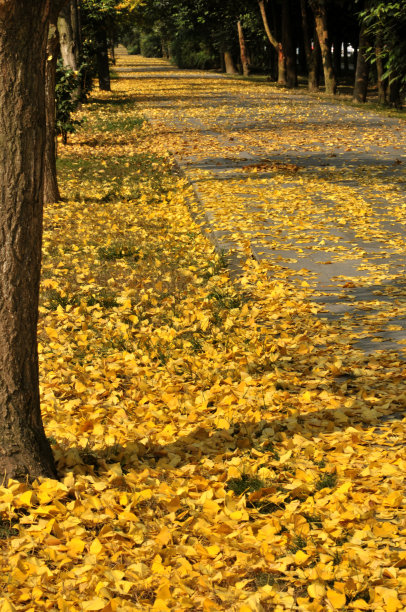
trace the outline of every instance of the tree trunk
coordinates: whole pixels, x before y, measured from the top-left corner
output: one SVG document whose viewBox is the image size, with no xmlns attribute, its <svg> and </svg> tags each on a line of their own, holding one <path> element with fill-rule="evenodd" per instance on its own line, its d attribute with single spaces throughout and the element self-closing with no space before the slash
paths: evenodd
<svg viewBox="0 0 406 612">
<path fill-rule="evenodd" d="M 52 453 L 44 431 L 40 413 L 37 338 L 37 330 L 43 203 L 43 184 L 45 133 L 45 90 L 44 86 L 49 0 L 3 0 L 0 4 L 0 71 L 2 86 L 0 90 L 0 330 L 0 471 L 2 478 L 33 479 L 38 476 L 55 477 L 56 472 Z"/>
<path fill-rule="evenodd" d="M 358 56 L 357 47 L 357 42 L 355 42 L 351 43 L 351 47 L 352 46 L 354 50 L 352 56 L 353 71 L 355 76 L 357 61 L 357 54 Z"/>
<path fill-rule="evenodd" d="M 336 80 L 333 67 L 330 45 L 328 39 L 327 16 L 325 2 L 324 0 L 309 0 L 315 17 L 316 29 L 321 51 L 326 93 L 332 94 L 336 94 L 337 88 Z"/>
<path fill-rule="evenodd" d="M 353 101 L 356 102 L 365 103 L 367 96 L 369 69 L 369 63 L 366 56 L 366 51 L 368 47 L 368 43 L 365 24 L 362 24 L 359 39 L 359 48 L 358 52 L 354 86 L 353 93 Z"/>
<path fill-rule="evenodd" d="M 389 104 L 400 110 L 402 107 L 402 101 L 400 85 L 400 81 L 393 81 L 389 82 L 388 91 L 388 96 Z"/>
<path fill-rule="evenodd" d="M 278 59 L 278 83 L 285 86 L 287 82 L 286 73 L 286 61 L 285 54 L 282 43 L 277 40 L 273 35 L 270 29 L 264 0 L 258 0 L 258 2 L 265 31 L 267 35 L 269 41 L 276 51 Z"/>
<path fill-rule="evenodd" d="M 64 66 L 74 71 L 78 71 L 78 53 L 74 27 L 72 23 L 72 1 L 69 1 L 61 10 L 58 19 L 58 26 L 60 41 L 61 54 Z"/>
<path fill-rule="evenodd" d="M 383 44 L 381 35 L 376 36 L 375 47 L 376 63 L 377 73 L 378 97 L 379 103 L 383 104 L 387 104 L 387 86 L 386 79 L 383 78 L 384 72 L 384 67 L 382 57 L 382 52 Z"/>
<path fill-rule="evenodd" d="M 282 4 L 282 42 L 286 57 L 286 75 L 287 87 L 292 88 L 297 87 L 297 78 L 296 55 L 296 46 L 293 41 L 293 37 L 291 21 L 291 9 L 290 0 L 285 0 Z"/>
<path fill-rule="evenodd" d="M 79 11 L 77 0 L 64 0 L 62 9 L 60 10 L 57 22 L 60 42 L 60 47 L 63 64 L 66 68 L 73 70 L 74 72 L 78 72 L 80 64 L 80 47 L 81 49 L 80 34 Z M 73 94 L 73 99 L 77 101 L 82 98 L 82 86 L 80 81 Z"/>
<path fill-rule="evenodd" d="M 341 76 L 341 61 L 342 43 L 338 36 L 337 36 L 334 41 L 333 50 L 333 59 L 334 71 L 336 76 L 339 77 Z"/>
<path fill-rule="evenodd" d="M 238 74 L 238 71 L 236 67 L 232 56 L 230 51 L 226 50 L 225 52 L 224 50 L 224 56 L 225 72 L 228 74 Z"/>
<path fill-rule="evenodd" d="M 71 22 L 75 44 L 74 47 L 74 51 L 76 62 L 77 67 L 81 66 L 80 65 L 80 60 L 82 48 L 81 32 L 81 28 L 80 11 L 78 0 L 70 0 L 71 16 Z"/>
<path fill-rule="evenodd" d="M 240 20 L 238 20 L 237 24 L 239 41 L 240 49 L 241 63 L 244 76 L 249 76 L 250 72 L 249 64 L 246 45 L 242 26 Z"/>
<path fill-rule="evenodd" d="M 312 48 L 309 33 L 308 15 L 307 13 L 306 0 L 301 0 L 301 5 L 302 25 L 304 44 L 308 73 L 308 87 L 309 91 L 314 91 L 318 89 L 317 68 L 317 62 L 316 49 Z"/>
<path fill-rule="evenodd" d="M 349 70 L 348 51 L 348 44 L 345 40 L 344 42 L 343 52 L 344 60 L 344 72 L 346 76 L 349 74 Z"/>
<path fill-rule="evenodd" d="M 51 8 L 51 13 L 49 19 L 49 26 L 48 35 L 45 83 L 46 113 L 46 139 L 44 165 L 44 202 L 48 203 L 60 201 L 60 196 L 57 179 L 56 162 L 57 149 L 56 140 L 56 112 L 55 97 L 56 75 L 56 69 L 59 47 L 59 38 L 57 24 L 57 11 L 54 4 Z"/>
<path fill-rule="evenodd" d="M 110 80 L 110 75 L 108 55 L 108 46 L 106 29 L 102 23 L 98 28 L 96 34 L 96 56 L 97 70 L 100 90 L 111 91 Z"/>
<path fill-rule="evenodd" d="M 169 60 L 168 53 L 166 43 L 164 39 L 162 37 L 161 39 L 161 44 L 162 58 L 167 60 L 168 58 Z"/>
</svg>

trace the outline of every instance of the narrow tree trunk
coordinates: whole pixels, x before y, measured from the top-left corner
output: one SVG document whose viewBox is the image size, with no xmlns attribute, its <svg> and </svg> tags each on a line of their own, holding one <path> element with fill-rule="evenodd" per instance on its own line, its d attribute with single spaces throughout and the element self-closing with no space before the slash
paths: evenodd
<svg viewBox="0 0 406 612">
<path fill-rule="evenodd" d="M 353 93 L 353 101 L 358 102 L 365 103 L 367 96 L 369 69 L 369 63 L 366 56 L 366 51 L 368 47 L 368 43 L 365 24 L 362 24 L 359 39 L 359 46 Z"/>
<path fill-rule="evenodd" d="M 109 91 L 111 90 L 110 79 L 110 75 L 108 55 L 108 51 L 107 34 L 104 25 L 100 25 L 96 33 L 96 56 L 97 70 L 100 90 Z"/>
<path fill-rule="evenodd" d="M 115 48 L 115 44 L 114 40 L 111 40 L 110 42 L 110 46 L 111 60 L 114 67 L 116 65 Z"/>
<path fill-rule="evenodd" d="M 357 47 L 357 42 L 352 42 L 352 46 L 354 50 L 352 56 L 353 71 L 355 76 L 357 62 L 357 58 L 358 54 Z"/>
<path fill-rule="evenodd" d="M 349 74 L 349 70 L 348 51 L 348 44 L 345 40 L 344 43 L 343 51 L 344 65 L 344 69 L 345 75 L 348 75 Z"/>
<path fill-rule="evenodd" d="M 80 67 L 80 62 L 82 47 L 81 33 L 80 12 L 78 0 L 70 0 L 71 18 L 71 23 L 74 41 L 74 45 L 73 50 L 75 56 L 75 60 L 77 69 L 81 68 Z"/>
<path fill-rule="evenodd" d="M 333 57 L 334 71 L 336 76 L 339 77 L 341 74 L 341 59 L 342 43 L 338 36 L 336 37 L 334 41 L 333 52 Z"/>
<path fill-rule="evenodd" d="M 51 450 L 44 432 L 40 411 L 37 342 L 37 330 L 43 203 L 43 182 L 45 134 L 45 93 L 44 86 L 49 0 L 3 0 L 0 4 L 0 76 L 2 84 L 0 91 L 0 472 L 3 478 L 32 479 L 38 476 L 56 477 L 56 472 Z"/>
<path fill-rule="evenodd" d="M 45 86 L 46 106 L 46 135 L 44 175 L 44 202 L 48 203 L 60 201 L 60 196 L 57 179 L 56 162 L 57 147 L 56 144 L 56 110 L 55 97 L 56 75 L 56 69 L 59 47 L 59 38 L 57 24 L 57 12 L 52 4 L 49 22 L 47 53 Z"/>
<path fill-rule="evenodd" d="M 285 54 L 282 43 L 275 38 L 272 33 L 270 29 L 264 0 L 258 0 L 258 2 L 265 31 L 267 35 L 269 41 L 276 51 L 278 59 L 278 83 L 282 85 L 286 85 L 287 81 L 286 74 L 286 61 Z"/>
<path fill-rule="evenodd" d="M 166 45 L 165 41 L 162 37 L 161 39 L 161 44 L 162 58 L 165 59 L 169 59 Z"/>
<path fill-rule="evenodd" d="M 307 13 L 306 0 L 301 0 L 301 7 L 302 25 L 304 46 L 306 57 L 308 73 L 308 87 L 309 91 L 314 91 L 318 89 L 317 69 L 316 50 L 312 48 L 309 33 L 308 15 Z"/>
<path fill-rule="evenodd" d="M 337 88 L 336 80 L 333 67 L 330 45 L 328 41 L 327 16 L 324 0 L 311 0 L 311 7 L 312 7 L 315 19 L 317 33 L 321 51 L 325 84 L 325 92 L 331 94 L 336 94 Z"/>
<path fill-rule="evenodd" d="M 227 51 L 224 51 L 224 56 L 225 72 L 228 74 L 238 74 L 238 71 L 235 65 L 231 52 L 229 50 L 225 50 Z"/>
<path fill-rule="evenodd" d="M 282 44 L 285 51 L 286 59 L 286 81 L 287 87 L 292 88 L 297 87 L 297 77 L 296 54 L 296 46 L 293 41 L 293 36 L 291 22 L 291 9 L 290 0 L 285 0 L 282 4 Z"/>
<path fill-rule="evenodd" d="M 250 72 L 249 64 L 246 46 L 242 25 L 240 20 L 238 20 L 237 24 L 239 41 L 240 49 L 241 63 L 244 76 L 249 76 Z"/>
<path fill-rule="evenodd" d="M 382 36 L 378 35 L 376 38 L 375 47 L 376 62 L 377 72 L 378 96 L 379 103 L 386 104 L 387 100 L 387 85 L 386 81 L 383 77 L 384 73 L 384 67 L 382 59 L 382 47 L 383 45 L 382 40 Z"/>
</svg>

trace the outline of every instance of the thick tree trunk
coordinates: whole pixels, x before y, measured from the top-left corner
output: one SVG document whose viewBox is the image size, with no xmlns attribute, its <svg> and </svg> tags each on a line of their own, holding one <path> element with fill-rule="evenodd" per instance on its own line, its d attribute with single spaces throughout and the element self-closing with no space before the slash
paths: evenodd
<svg viewBox="0 0 406 612">
<path fill-rule="evenodd" d="M 0 4 L 0 73 L 2 85 L 0 89 L 0 472 L 2 478 L 32 479 L 38 476 L 55 477 L 56 471 L 50 447 L 45 435 L 40 412 L 37 343 L 37 327 L 41 248 L 43 198 L 43 166 L 45 139 L 45 90 L 44 86 L 49 0 L 3 0 Z"/>
<path fill-rule="evenodd" d="M 245 76 L 249 76 L 250 72 L 248 57 L 246 45 L 242 25 L 240 20 L 238 20 L 237 24 L 239 41 L 240 51 L 241 62 L 243 74 Z"/>
<path fill-rule="evenodd" d="M 368 42 L 364 23 L 361 28 L 359 39 L 359 46 L 353 93 L 353 101 L 356 102 L 365 103 L 367 96 L 369 69 L 369 63 L 366 56 L 366 51 L 368 47 Z"/>
<path fill-rule="evenodd" d="M 48 203 L 60 201 L 60 196 L 57 179 L 56 162 L 57 149 L 56 142 L 56 112 L 55 97 L 56 75 L 56 69 L 59 47 L 59 38 L 57 24 L 57 9 L 54 9 L 55 5 L 53 5 L 50 13 L 48 35 L 45 83 L 46 111 L 46 140 L 44 164 L 44 202 Z"/>
<path fill-rule="evenodd" d="M 285 51 L 286 61 L 286 79 L 287 87 L 292 88 L 297 87 L 297 77 L 296 54 L 296 46 L 293 41 L 293 36 L 291 22 L 291 9 L 290 0 L 285 0 L 282 4 L 282 44 Z"/>
<path fill-rule="evenodd" d="M 301 8 L 302 24 L 304 47 L 306 56 L 308 75 L 308 87 L 309 91 L 314 91 L 318 89 L 317 68 L 317 57 L 315 48 L 312 49 L 309 33 L 309 27 L 306 0 L 301 0 Z"/>
<path fill-rule="evenodd" d="M 282 43 L 275 38 L 272 33 L 270 29 L 266 11 L 265 2 L 264 0 L 259 0 L 258 2 L 265 31 L 267 35 L 269 41 L 276 51 L 278 59 L 278 83 L 282 85 L 287 85 L 286 70 L 286 59 L 285 54 Z"/>
<path fill-rule="evenodd" d="M 97 70 L 100 90 L 109 91 L 111 90 L 110 79 L 110 75 L 108 55 L 108 49 L 107 34 L 104 25 L 100 25 L 96 33 L 96 56 Z"/>
<path fill-rule="evenodd" d="M 224 50 L 224 56 L 225 72 L 228 74 L 238 74 L 238 71 L 235 65 L 232 55 L 230 51 L 226 50 L 225 52 Z"/>
<path fill-rule="evenodd" d="M 311 0 L 310 3 L 315 17 L 316 29 L 321 51 L 326 93 L 332 94 L 336 94 L 337 87 L 333 66 L 330 45 L 328 39 L 327 17 L 326 8 L 324 0 Z"/>
</svg>

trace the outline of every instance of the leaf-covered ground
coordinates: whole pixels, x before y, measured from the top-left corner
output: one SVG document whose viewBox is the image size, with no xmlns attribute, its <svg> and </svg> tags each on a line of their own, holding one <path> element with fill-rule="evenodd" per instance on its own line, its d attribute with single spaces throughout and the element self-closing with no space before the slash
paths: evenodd
<svg viewBox="0 0 406 612">
<path fill-rule="evenodd" d="M 60 177 L 64 201 L 46 209 L 40 329 L 39 333 L 42 401 L 46 429 L 59 465 L 60 481 L 40 480 L 31 485 L 14 482 L 0 488 L 0 610 L 208 611 L 361 610 L 396 611 L 406 608 L 405 428 L 406 364 L 400 352 L 378 352 L 368 356 L 353 347 L 352 332 L 317 316 L 320 307 L 309 299 L 309 282 L 293 283 L 287 274 L 269 275 L 269 265 L 248 258 L 235 282 L 230 281 L 224 256 L 217 255 L 190 215 L 199 208 L 186 181 L 177 174 L 167 150 L 170 142 L 184 137 L 155 128 L 142 119 L 144 103 L 163 92 L 150 89 L 152 81 L 138 78 L 115 82 L 113 94 L 97 94 L 81 113 L 87 119 L 68 145 L 61 148 Z M 245 84 L 221 81 L 221 88 L 249 86 Z"/>
</svg>

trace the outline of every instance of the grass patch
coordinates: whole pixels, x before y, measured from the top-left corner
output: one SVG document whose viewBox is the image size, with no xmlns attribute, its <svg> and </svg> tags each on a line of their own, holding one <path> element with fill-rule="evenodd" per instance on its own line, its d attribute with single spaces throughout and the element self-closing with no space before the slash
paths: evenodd
<svg viewBox="0 0 406 612">
<path fill-rule="evenodd" d="M 65 309 L 69 306 L 79 306 L 82 302 L 89 306 L 93 306 L 97 304 L 104 308 L 109 308 L 116 307 L 118 303 L 114 295 L 104 288 L 97 293 L 93 294 L 88 294 L 78 293 L 73 295 L 69 295 L 55 289 L 46 290 L 42 295 L 42 302 L 45 308 L 49 310 L 56 310 L 59 306 Z"/>
<path fill-rule="evenodd" d="M 265 482 L 261 479 L 257 477 L 246 474 L 242 474 L 240 478 L 234 478 L 230 479 L 227 483 L 227 489 L 233 491 L 236 495 L 240 496 L 249 492 L 253 492 L 259 490 L 265 486 Z"/>
<path fill-rule="evenodd" d="M 1 518 L 0 519 L 0 539 L 7 539 L 11 537 L 14 537 L 19 535 L 19 530 L 12 526 L 18 522 L 16 521 L 7 521 Z"/>
<path fill-rule="evenodd" d="M 140 249 L 132 245 L 117 243 L 119 244 L 112 244 L 108 246 L 99 248 L 98 251 L 99 258 L 102 260 L 109 261 L 121 259 L 131 259 L 135 260 L 139 258 L 138 257 Z"/>
<path fill-rule="evenodd" d="M 101 120 L 94 126 L 102 131 L 115 132 L 126 132 L 138 129 L 142 126 L 145 121 L 145 119 L 141 117 L 124 116 L 122 117 L 113 118 L 111 119 Z"/>
<path fill-rule="evenodd" d="M 290 547 L 289 550 L 291 553 L 295 553 L 306 548 L 307 543 L 306 539 L 302 536 L 295 535 L 293 539 Z"/>
<path fill-rule="evenodd" d="M 113 157 L 97 156 L 79 159 L 71 157 L 60 158 L 57 162 L 58 172 L 65 175 L 70 182 L 68 195 L 69 200 L 80 201 L 97 201 L 103 203 L 120 200 L 135 200 L 141 197 L 146 187 L 158 194 L 165 194 L 168 188 L 169 171 L 164 160 L 153 154 L 141 153 L 131 156 Z"/>
<path fill-rule="evenodd" d="M 336 473 L 327 473 L 320 477 L 320 479 L 316 482 L 315 486 L 316 490 L 320 491 L 321 490 L 325 488 L 329 488 L 332 489 L 336 486 L 338 478 Z"/>
</svg>

